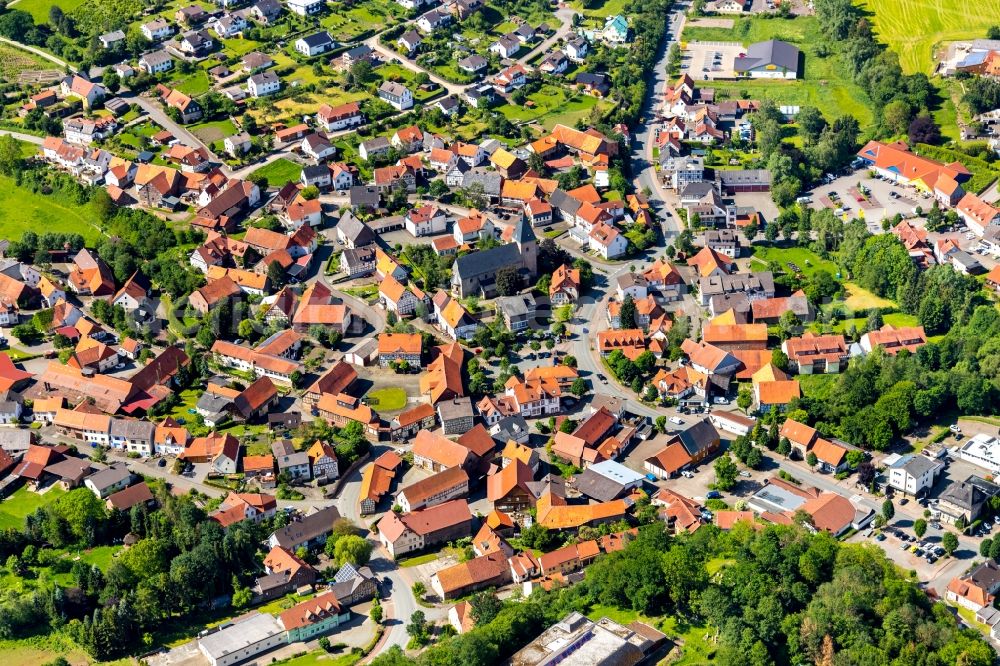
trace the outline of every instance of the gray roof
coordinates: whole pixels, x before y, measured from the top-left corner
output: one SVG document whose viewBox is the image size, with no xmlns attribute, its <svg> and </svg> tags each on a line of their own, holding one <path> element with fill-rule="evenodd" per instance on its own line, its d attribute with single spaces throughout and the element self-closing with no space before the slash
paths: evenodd
<svg viewBox="0 0 1000 666">
<path fill-rule="evenodd" d="M 942 464 L 923 455 L 912 455 L 900 466 L 910 475 L 918 478 L 935 468 L 942 467 Z"/>
<path fill-rule="evenodd" d="M 131 473 L 124 464 L 115 464 L 90 476 L 87 480 L 99 491 L 128 479 L 131 477 Z"/>
<path fill-rule="evenodd" d="M 471 253 L 458 257 L 453 266 L 454 275 L 462 279 L 483 275 L 494 274 L 502 267 L 519 265 L 521 261 L 519 248 L 513 242 L 497 247 Z"/>
<path fill-rule="evenodd" d="M 307 165 L 302 168 L 302 176 L 308 180 L 320 178 L 329 174 L 330 170 L 328 166 L 320 164 L 321 165 Z M 317 135 L 309 135 L 312 136 L 319 136 Z"/>
<path fill-rule="evenodd" d="M 369 152 L 380 150 L 388 150 L 391 148 L 391 144 L 387 138 L 383 136 L 379 136 L 365 141 L 358 145 L 359 147 L 363 145 L 368 153 Z"/>
<path fill-rule="evenodd" d="M 196 403 L 196 409 L 211 414 L 218 414 L 224 411 L 228 406 L 232 404 L 233 399 L 228 397 L 213 393 L 210 391 L 205 391 Z"/>
<path fill-rule="evenodd" d="M 725 186 L 730 187 L 751 185 L 755 186 L 770 185 L 772 181 L 772 174 L 766 169 L 739 169 L 735 170 L 717 170 L 716 172 L 721 183 Z"/>
<path fill-rule="evenodd" d="M 346 211 L 337 224 L 338 233 L 343 235 L 355 245 L 362 246 L 372 244 L 375 240 L 375 235 L 367 225 L 354 216 L 351 211 Z"/>
<path fill-rule="evenodd" d="M 701 199 L 715 191 L 715 189 L 712 183 L 705 181 L 691 182 L 687 184 L 681 194 L 682 199 Z"/>
<path fill-rule="evenodd" d="M 735 59 L 734 68 L 736 72 L 744 72 L 770 65 L 790 71 L 798 71 L 800 52 L 798 48 L 786 42 L 778 40 L 769 40 L 769 41 L 752 44 L 747 48 L 745 57 Z"/>
<path fill-rule="evenodd" d="M 330 34 L 326 31 L 322 31 L 302 38 L 301 39 L 307 46 L 311 48 L 328 44 L 333 43 L 334 41 Z"/>
<path fill-rule="evenodd" d="M 974 510 L 985 502 L 991 497 L 1000 493 L 1000 487 L 972 474 L 964 481 L 952 483 L 939 497 L 940 500 L 948 502 L 964 509 Z"/>
<path fill-rule="evenodd" d="M 110 429 L 110 435 L 113 437 L 123 437 L 129 439 L 144 439 L 151 440 L 154 434 L 155 426 L 152 422 L 143 420 L 116 419 L 112 419 Z"/>
<path fill-rule="evenodd" d="M 550 205 L 560 211 L 564 217 L 575 217 L 577 211 L 581 205 L 580 201 L 560 188 L 556 188 L 550 196 L 549 201 Z"/>
<path fill-rule="evenodd" d="M 478 183 L 482 184 L 485 194 L 492 196 L 499 196 L 502 186 L 503 177 L 497 172 L 487 170 L 481 167 L 477 167 L 466 173 L 463 177 L 462 188 L 468 188 L 473 184 Z"/>
<path fill-rule="evenodd" d="M 32 441 L 32 431 L 27 429 L 0 429 L 0 448 L 10 453 L 14 453 L 27 451 Z"/>
<path fill-rule="evenodd" d="M 380 206 L 381 196 L 377 188 L 370 186 L 356 185 L 351 187 L 349 194 L 349 198 L 351 206 L 364 206 L 376 207 Z"/>
<path fill-rule="evenodd" d="M 693 457 L 709 448 L 719 441 L 719 436 L 718 432 L 708 419 L 709 418 L 705 418 L 686 429 L 678 433 L 676 436 L 689 454 Z"/>
<path fill-rule="evenodd" d="M 598 473 L 588 468 L 580 475 L 575 478 L 575 488 L 583 494 L 600 502 L 606 502 L 616 499 L 627 486 Z"/>
<path fill-rule="evenodd" d="M 437 406 L 437 411 L 442 422 L 454 419 L 467 418 L 472 418 L 474 415 L 471 398 L 467 396 L 460 398 L 454 398 L 453 400 L 440 402 Z"/>
<path fill-rule="evenodd" d="M 293 550 L 299 546 L 324 534 L 331 532 L 335 521 L 342 517 L 336 507 L 331 506 L 319 510 L 289 524 L 273 533 L 271 537 L 278 545 Z"/>
<path fill-rule="evenodd" d="M 537 239 L 530 225 L 523 216 L 519 218 L 512 235 L 512 242 L 520 244 L 536 241 Z"/>
<path fill-rule="evenodd" d="M 363 44 L 346 51 L 347 57 L 352 60 L 366 57 L 372 53 L 372 49 L 368 46 Z"/>
<path fill-rule="evenodd" d="M 284 628 L 273 615 L 265 613 L 257 613 L 244 620 L 228 626 L 224 629 L 199 638 L 198 643 L 202 651 L 214 661 L 241 650 L 284 632 Z"/>
<path fill-rule="evenodd" d="M 526 432 L 530 432 L 530 429 L 525 419 L 520 415 L 513 415 L 502 418 L 494 427 L 497 432 L 491 436 L 498 442 L 505 443 L 511 439 L 517 439 Z"/>
<path fill-rule="evenodd" d="M 277 74 L 271 71 L 265 71 L 251 76 L 249 80 L 256 85 L 262 85 L 266 83 L 271 83 L 279 81 Z"/>
<path fill-rule="evenodd" d="M 773 294 L 774 288 L 773 274 L 769 271 L 763 271 L 758 273 L 725 275 L 701 278 L 699 282 L 699 289 L 702 294 L 709 295 L 737 292 L 761 291 Z"/>
<path fill-rule="evenodd" d="M 310 465 L 310 460 L 306 452 L 295 452 L 290 454 L 278 457 L 276 461 L 279 470 L 291 467 L 298 467 L 303 465 L 308 466 Z"/>
</svg>

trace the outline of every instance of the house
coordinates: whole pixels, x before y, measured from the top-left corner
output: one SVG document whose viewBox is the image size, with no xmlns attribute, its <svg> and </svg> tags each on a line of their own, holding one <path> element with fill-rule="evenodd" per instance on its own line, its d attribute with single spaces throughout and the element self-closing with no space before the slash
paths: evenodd
<svg viewBox="0 0 1000 666">
<path fill-rule="evenodd" d="M 100 499 L 104 499 L 130 485 L 133 476 L 125 464 L 118 463 L 91 475 L 84 480 L 84 485 Z"/>
<path fill-rule="evenodd" d="M 386 137 L 376 137 L 359 144 L 359 156 L 366 161 L 371 161 L 376 158 L 386 154 L 393 148 Z"/>
<path fill-rule="evenodd" d="M 410 367 L 421 368 L 422 364 L 421 359 L 422 339 L 420 334 L 396 333 L 381 333 L 378 338 L 379 363 L 381 367 L 387 367 L 395 363 L 406 362 Z"/>
<path fill-rule="evenodd" d="M 940 514 L 940 521 L 950 524 L 955 524 L 961 520 L 964 524 L 968 525 L 980 518 L 989 504 L 991 498 L 1000 494 L 1000 487 L 976 475 L 971 475 L 963 481 L 954 482 L 938 495 L 938 504 L 936 509 Z"/>
<path fill-rule="evenodd" d="M 215 44 L 214 40 L 206 30 L 198 30 L 185 33 L 181 38 L 179 44 L 180 50 L 195 57 L 201 57 L 205 56 L 211 51 Z"/>
<path fill-rule="evenodd" d="M 558 622 L 547 628 L 529 644 L 513 655 L 510 663 L 520 666 L 539 666 L 543 664 L 637 664 L 643 661 L 645 655 L 651 654 L 665 640 L 665 636 L 648 625 L 636 621 L 625 626 L 606 617 L 594 621 L 574 611 Z"/>
<path fill-rule="evenodd" d="M 609 260 L 617 258 L 625 254 L 628 250 L 628 239 L 613 226 L 602 222 L 595 225 L 588 235 L 588 247 L 605 259 Z"/>
<path fill-rule="evenodd" d="M 287 643 L 287 634 L 284 628 L 274 616 L 266 613 L 252 613 L 237 620 L 223 629 L 197 638 L 198 649 L 211 666 L 230 666 Z"/>
<path fill-rule="evenodd" d="M 436 411 L 432 405 L 422 403 L 399 414 L 390 424 L 391 436 L 392 441 L 406 441 L 412 439 L 421 430 L 434 428 L 437 418 Z"/>
<path fill-rule="evenodd" d="M 271 445 L 272 454 L 276 462 L 279 474 L 285 474 L 293 484 L 294 483 L 311 480 L 311 462 L 307 453 L 303 452 L 297 452 L 288 440 L 276 440 Z"/>
<path fill-rule="evenodd" d="M 174 31 L 173 26 L 165 19 L 161 17 L 144 24 L 140 27 L 140 31 L 145 38 L 152 42 L 157 42 L 172 35 Z"/>
<path fill-rule="evenodd" d="M 230 492 L 222 502 L 217 510 L 209 514 L 209 518 L 216 521 L 224 528 L 245 520 L 249 520 L 255 523 L 259 523 L 265 519 L 274 516 L 277 510 L 276 499 L 270 495 L 254 493 L 238 493 Z"/>
<path fill-rule="evenodd" d="M 325 104 L 321 106 L 316 115 L 317 124 L 326 132 L 333 132 L 360 125 L 364 123 L 364 116 L 357 102 L 350 102 L 333 107 Z"/>
<path fill-rule="evenodd" d="M 560 50 L 555 50 L 546 55 L 538 66 L 538 70 L 551 75 L 561 74 L 567 70 L 570 62 L 566 55 Z"/>
<path fill-rule="evenodd" d="M 246 19 L 242 14 L 238 13 L 228 13 L 216 18 L 210 26 L 217 36 L 224 39 L 234 37 L 240 34 L 248 27 L 248 23 Z"/>
<path fill-rule="evenodd" d="M 585 92 L 593 96 L 601 98 L 605 97 L 610 93 L 611 87 L 611 83 L 609 77 L 605 74 L 585 72 L 579 72 L 574 79 L 575 85 L 579 86 Z"/>
<path fill-rule="evenodd" d="M 482 56 L 477 54 L 473 54 L 458 60 L 457 64 L 460 69 L 468 74 L 475 75 L 485 70 L 488 66 L 488 61 Z"/>
<path fill-rule="evenodd" d="M 707 418 L 699 421 L 671 437 L 664 448 L 644 462 L 644 470 L 660 479 L 668 479 L 689 465 L 703 461 L 720 447 L 720 438 L 718 432 Z"/>
<path fill-rule="evenodd" d="M 520 40 L 515 36 L 511 34 L 507 34 L 500 37 L 497 41 L 490 45 L 489 51 L 496 54 L 503 59 L 511 59 L 520 49 L 522 44 Z"/>
<path fill-rule="evenodd" d="M 341 56 L 341 63 L 344 68 L 348 69 L 357 62 L 366 62 L 371 60 L 374 52 L 366 43 L 361 45 L 351 48 L 343 52 Z"/>
<path fill-rule="evenodd" d="M 237 158 L 248 151 L 252 146 L 252 141 L 250 135 L 245 132 L 240 133 L 226 137 L 223 142 L 225 152 L 231 156 Z"/>
<path fill-rule="evenodd" d="M 754 43 L 747 47 L 745 54 L 738 55 L 734 60 L 733 69 L 738 77 L 782 79 L 797 79 L 799 74 L 801 53 L 798 48 L 786 42 L 772 39 L 765 42 Z"/>
<path fill-rule="evenodd" d="M 293 553 L 302 547 L 311 548 L 324 544 L 327 538 L 332 531 L 334 523 L 342 517 L 336 507 L 330 506 L 296 518 L 270 535 L 267 541 L 267 545 L 272 548 L 281 548 Z"/>
<path fill-rule="evenodd" d="M 247 84 L 248 90 L 252 97 L 257 98 L 267 96 L 275 93 L 279 91 L 281 87 L 281 83 L 277 74 L 271 71 L 265 71 L 253 75 L 247 79 Z"/>
<path fill-rule="evenodd" d="M 870 353 L 876 347 L 880 347 L 887 353 L 894 356 L 901 350 L 905 349 L 912 353 L 927 342 L 926 335 L 922 326 L 908 327 L 895 327 L 886 323 L 882 328 L 876 331 L 871 331 L 862 336 L 859 344 L 865 353 Z"/>
<path fill-rule="evenodd" d="M 439 28 L 451 24 L 452 20 L 451 14 L 440 8 L 435 8 L 426 12 L 419 17 L 416 22 L 417 27 L 423 32 L 428 34 Z"/>
<path fill-rule="evenodd" d="M 1000 210 L 994 206 L 985 202 L 973 193 L 966 193 L 955 207 L 955 211 L 963 222 L 968 226 L 969 230 L 975 233 L 979 236 L 983 236 L 990 227 L 1000 226 Z"/>
<path fill-rule="evenodd" d="M 324 6 L 323 0 L 288 0 L 287 4 L 289 11 L 303 17 L 312 15 L 320 12 Z"/>
<path fill-rule="evenodd" d="M 971 611 L 977 612 L 986 607 L 992 606 L 997 593 L 1000 588 L 1000 567 L 994 559 L 988 559 L 973 569 L 967 574 L 953 579 L 949 582 L 945 596 L 947 600 Z"/>
<path fill-rule="evenodd" d="M 376 189 L 380 192 L 386 192 L 393 189 L 401 189 L 411 193 L 416 191 L 416 177 L 413 169 L 408 166 L 395 165 L 377 168 L 374 171 L 374 184 Z"/>
<path fill-rule="evenodd" d="M 527 84 L 527 79 L 528 71 L 524 66 L 518 63 L 510 66 L 502 70 L 492 78 L 493 89 L 502 94 L 507 94 L 521 88 Z"/>
<path fill-rule="evenodd" d="M 419 432 L 413 442 L 412 449 L 414 466 L 425 469 L 431 472 L 437 472 L 454 467 L 465 467 L 472 463 L 472 454 L 467 448 L 440 435 L 425 430 Z"/>
<path fill-rule="evenodd" d="M 427 372 L 420 378 L 420 392 L 428 396 L 429 402 L 434 405 L 443 400 L 448 400 L 465 395 L 462 379 L 462 369 L 464 362 L 464 351 L 460 345 L 456 343 L 435 347 L 436 355 L 427 366 Z"/>
<path fill-rule="evenodd" d="M 335 47 L 336 43 L 327 31 L 322 31 L 296 39 L 294 46 L 296 51 L 307 57 L 312 57 L 329 51 Z"/>
<path fill-rule="evenodd" d="M 564 47 L 566 54 L 574 63 L 579 64 L 584 62 L 589 51 L 589 43 L 583 38 L 571 33 L 567 38 Z"/>
<path fill-rule="evenodd" d="M 402 509 L 402 513 L 408 513 L 467 496 L 469 491 L 469 477 L 467 472 L 460 467 L 454 467 L 442 471 L 411 484 L 397 493 L 396 502 Z"/>
<path fill-rule="evenodd" d="M 409 210 L 404 218 L 405 229 L 414 237 L 418 237 L 443 233 L 446 229 L 448 216 L 444 210 L 430 204 L 426 204 Z"/>
<path fill-rule="evenodd" d="M 103 49 L 111 49 L 124 42 L 126 36 L 123 30 L 115 30 L 99 36 L 98 38 Z"/>
<path fill-rule="evenodd" d="M 421 510 L 401 515 L 389 512 L 378 524 L 379 541 L 393 559 L 408 553 L 429 548 L 450 541 L 469 536 L 471 532 L 472 516 L 467 502 L 463 499 L 456 499 Z"/>
<path fill-rule="evenodd" d="M 414 30 L 409 30 L 404 33 L 398 38 L 396 42 L 407 55 L 412 57 L 414 53 L 418 50 L 423 40 L 419 33 Z"/>
<path fill-rule="evenodd" d="M 411 91 L 405 86 L 399 83 L 390 81 L 385 81 L 378 87 L 378 97 L 387 103 L 398 111 L 402 111 L 413 107 L 413 97 Z"/>
<path fill-rule="evenodd" d="M 445 435 L 462 435 L 472 428 L 474 421 L 473 406 L 469 397 L 455 397 L 450 400 L 439 401 L 436 405 L 438 419 L 442 425 L 442 430 Z"/>
<path fill-rule="evenodd" d="M 619 45 L 627 43 L 630 37 L 628 23 L 626 17 L 619 15 L 610 16 L 605 19 L 605 23 L 603 27 L 595 36 L 605 42 L 612 45 Z"/>
<path fill-rule="evenodd" d="M 363 566 L 356 568 L 349 563 L 345 563 L 334 575 L 331 591 L 335 594 L 338 600 L 342 605 L 349 606 L 373 599 L 378 593 L 378 582 L 371 570 L 367 567 Z"/>
<path fill-rule="evenodd" d="M 584 495 L 598 502 L 606 502 L 625 496 L 634 490 L 642 487 L 644 475 L 632 470 L 613 460 L 604 460 L 588 466 L 575 480 L 575 488 Z"/>
<path fill-rule="evenodd" d="M 258 21 L 265 25 L 271 24 L 279 17 L 282 12 L 282 6 L 278 0 L 258 0 L 250 9 L 251 16 Z"/>
<path fill-rule="evenodd" d="M 511 569 L 507 553 L 502 550 L 488 553 L 439 570 L 431 576 L 430 585 L 443 601 L 466 595 L 481 589 L 503 586 L 511 581 Z"/>
<path fill-rule="evenodd" d="M 189 96 L 175 89 L 170 89 L 160 84 L 157 88 L 161 95 L 161 99 L 166 106 L 175 109 L 180 113 L 182 123 L 189 123 L 197 121 L 201 118 L 203 111 L 199 103 Z"/>
<path fill-rule="evenodd" d="M 285 630 L 286 641 L 290 643 L 308 640 L 329 632 L 350 620 L 350 609 L 342 609 L 334 593 L 330 591 L 302 602 L 278 614 L 278 621 Z"/>
<path fill-rule="evenodd" d="M 601 330 L 597 336 L 597 344 L 598 350 L 602 356 L 609 356 L 614 350 L 619 350 L 632 360 L 646 350 L 645 334 L 639 329 Z"/>
<path fill-rule="evenodd" d="M 499 297 L 496 302 L 496 310 L 502 317 L 507 328 L 515 333 L 527 330 L 531 322 L 535 320 L 536 308 L 534 295 L 528 293 L 511 296 Z"/>
<path fill-rule="evenodd" d="M 118 511 L 125 512 L 130 511 L 132 507 L 139 506 L 152 507 L 156 501 L 148 485 L 144 481 L 136 484 L 113 493 L 106 498 L 106 506 L 109 511 Z"/>
<path fill-rule="evenodd" d="M 888 485 L 907 495 L 922 497 L 932 489 L 939 475 L 944 469 L 943 463 L 923 455 L 907 453 L 888 465 Z"/>
<path fill-rule="evenodd" d="M 402 465 L 402 459 L 392 451 L 386 451 L 370 465 L 366 467 L 362 475 L 360 494 L 360 515 L 367 515 L 373 513 L 381 499 L 389 490 L 397 472 Z"/>
</svg>

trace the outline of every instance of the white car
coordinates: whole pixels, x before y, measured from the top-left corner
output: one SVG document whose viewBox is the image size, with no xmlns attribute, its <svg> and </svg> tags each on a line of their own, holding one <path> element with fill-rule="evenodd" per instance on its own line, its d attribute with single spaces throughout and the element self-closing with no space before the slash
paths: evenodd
<svg viewBox="0 0 1000 666">
<path fill-rule="evenodd" d="M 689 479 L 694 478 L 694 473 L 690 471 L 685 470 L 681 472 L 682 477 L 689 478 Z"/>
<path fill-rule="evenodd" d="M 949 430 L 953 433 L 958 434 L 962 432 L 960 428 L 957 424 L 953 424 L 949 426 Z"/>
<path fill-rule="evenodd" d="M 713 399 L 714 404 L 727 405 L 729 404 L 729 400 L 725 397 L 720 396 Z"/>
<path fill-rule="evenodd" d="M 667 420 L 672 423 L 676 425 L 683 425 L 684 421 L 678 417 L 671 417 Z"/>
</svg>

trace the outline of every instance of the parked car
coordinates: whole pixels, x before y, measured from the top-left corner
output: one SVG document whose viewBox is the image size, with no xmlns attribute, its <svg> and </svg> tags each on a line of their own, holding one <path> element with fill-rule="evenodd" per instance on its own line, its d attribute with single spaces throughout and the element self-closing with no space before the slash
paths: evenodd
<svg viewBox="0 0 1000 666">
<path fill-rule="evenodd" d="M 668 419 L 670 423 L 672 423 L 676 425 L 683 425 L 684 421 L 678 417 L 671 417 Z"/>
<path fill-rule="evenodd" d="M 721 499 L 722 495 L 719 491 L 711 490 L 706 493 L 706 499 Z"/>
<path fill-rule="evenodd" d="M 751 478 L 751 473 L 747 471 L 741 471 L 740 473 L 739 471 L 739 476 L 746 478 Z"/>
</svg>

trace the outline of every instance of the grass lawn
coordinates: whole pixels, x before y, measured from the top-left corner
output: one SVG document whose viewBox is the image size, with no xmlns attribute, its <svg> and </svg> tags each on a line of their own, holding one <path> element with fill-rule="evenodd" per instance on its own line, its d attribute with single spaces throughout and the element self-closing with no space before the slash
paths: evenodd
<svg viewBox="0 0 1000 666">
<path fill-rule="evenodd" d="M 261 47 L 263 43 L 252 40 L 237 38 L 222 40 L 223 49 L 228 54 L 240 57 L 252 51 Z"/>
<path fill-rule="evenodd" d="M 675 617 L 671 616 L 665 619 L 659 628 L 669 639 L 684 644 L 681 648 L 681 658 L 671 663 L 675 665 L 690 666 L 714 662 L 716 628 L 703 625 L 690 625 Z"/>
<path fill-rule="evenodd" d="M 49 21 L 49 12 L 52 7 L 57 5 L 67 14 L 81 5 L 84 4 L 85 0 L 20 0 L 13 9 L 21 10 L 30 13 L 35 20 L 35 24 L 47 24 Z"/>
<path fill-rule="evenodd" d="M 818 254 L 806 248 L 798 247 L 783 248 L 774 246 L 753 245 L 753 254 L 752 269 L 764 270 L 762 264 L 768 264 L 775 261 L 781 265 L 784 272 L 791 273 L 788 263 L 793 263 L 797 265 L 801 272 L 808 276 L 812 276 L 816 271 L 821 269 L 829 272 L 832 276 L 836 276 L 839 270 L 836 264 L 832 261 L 822 259 Z"/>
<path fill-rule="evenodd" d="M 629 4 L 628 0 L 607 0 L 599 1 L 599 5 L 587 8 L 581 0 L 575 0 L 568 4 L 587 17 L 600 17 L 604 18 L 618 14 L 625 14 L 624 8 L 626 4 Z"/>
<path fill-rule="evenodd" d="M 801 390 L 806 397 L 822 399 L 828 397 L 837 380 L 838 375 L 834 374 L 813 374 L 811 375 L 798 375 L 796 378 L 799 382 Z"/>
<path fill-rule="evenodd" d="M 896 303 L 888 299 L 882 298 L 863 288 L 856 284 L 848 282 L 845 286 L 848 296 L 845 301 L 846 307 L 850 310 L 863 310 L 873 308 L 885 308 L 896 307 Z"/>
<path fill-rule="evenodd" d="M 725 567 L 735 563 L 736 560 L 724 558 L 711 558 L 705 565 L 705 569 L 710 576 L 714 575 Z"/>
<path fill-rule="evenodd" d="M 578 119 L 588 117 L 594 107 L 598 105 L 599 99 L 580 93 L 569 94 L 563 89 L 553 85 L 544 85 L 536 92 L 528 95 L 528 99 L 532 102 L 533 106 L 524 105 L 504 104 L 492 109 L 501 113 L 512 122 L 540 121 L 548 130 L 558 123 L 573 125 Z"/>
<path fill-rule="evenodd" d="M 919 323 L 916 317 L 912 315 L 897 312 L 883 315 L 883 319 L 884 323 L 897 327 L 906 327 L 919 325 Z M 867 318 L 850 318 L 841 321 L 832 327 L 833 333 L 839 333 L 844 331 L 851 325 L 860 330 L 867 323 Z M 928 339 L 933 341 L 933 337 Z"/>
<path fill-rule="evenodd" d="M 209 76 L 205 70 L 198 69 L 191 74 L 182 79 L 176 81 L 174 87 L 184 93 L 192 97 L 201 95 L 209 91 L 210 87 Z"/>
<path fill-rule="evenodd" d="M 234 124 L 228 117 L 222 120 L 200 123 L 189 126 L 189 129 L 200 139 L 205 143 L 210 144 L 221 141 L 226 137 L 236 134 L 237 130 Z"/>
<path fill-rule="evenodd" d="M 407 399 L 406 393 L 404 389 L 397 387 L 386 387 L 370 391 L 366 396 L 368 399 L 372 408 L 382 412 L 388 412 L 401 410 L 405 407 Z"/>
<path fill-rule="evenodd" d="M 361 655 L 350 653 L 335 655 L 327 653 L 319 649 L 291 659 L 287 661 L 280 662 L 282 666 L 353 666 L 361 659 Z"/>
<path fill-rule="evenodd" d="M 434 561 L 439 558 L 437 553 L 428 553 L 409 558 L 405 558 L 396 562 L 399 567 L 414 567 Z"/>
<path fill-rule="evenodd" d="M 41 230 L 56 233 L 81 233 L 90 246 L 101 237 L 101 233 L 93 224 L 93 216 L 89 215 L 89 209 L 64 203 L 57 196 L 34 193 L 27 189 L 16 186 L 15 181 L 8 176 L 0 176 L 0 237 L 11 239 L 19 239 L 26 230 L 36 231 Z"/>
<path fill-rule="evenodd" d="M 995 25 L 1000 14 L 1000 0 L 981 0 L 974 2 L 967 0 L 861 0 L 860 5 L 873 14 L 871 18 L 876 32 L 885 43 L 898 54 L 901 66 L 906 73 L 923 72 L 930 74 L 934 65 L 934 52 L 946 42 L 964 39 L 983 38 L 988 26 Z"/>
<path fill-rule="evenodd" d="M 36 666 L 50 662 L 60 656 L 64 657 L 75 666 L 93 663 L 88 655 L 71 641 L 60 634 L 54 633 L 29 639 L 0 641 L 0 662 L 6 666 Z M 108 666 L 133 663 L 132 659 L 124 659 L 114 662 L 106 662 L 101 666 Z"/>
<path fill-rule="evenodd" d="M 194 409 L 203 391 L 192 389 L 186 389 L 180 392 L 180 401 L 172 410 L 170 416 L 175 419 L 183 419 L 190 422 L 194 416 L 188 409 Z"/>
<path fill-rule="evenodd" d="M 12 528 L 23 529 L 25 518 L 39 508 L 55 501 L 66 493 L 60 487 L 53 487 L 42 495 L 30 491 L 22 487 L 6 499 L 0 502 L 0 529 Z"/>
<path fill-rule="evenodd" d="M 829 120 L 845 114 L 854 115 L 864 127 L 872 122 L 872 113 L 864 101 L 865 95 L 835 55 L 820 57 L 817 52 L 819 45 L 827 43 L 815 17 L 802 16 L 789 19 L 771 18 L 749 19 L 737 19 L 733 29 L 688 27 L 684 31 L 682 41 L 711 41 L 740 42 L 744 45 L 771 39 L 779 39 L 793 43 L 802 50 L 804 57 L 804 69 L 799 80 L 791 81 L 765 80 L 713 81 L 703 84 L 716 89 L 717 98 L 739 98 L 745 95 L 752 99 L 771 98 L 781 105 L 813 105 L 820 109 Z"/>
<path fill-rule="evenodd" d="M 289 181 L 297 182 L 299 180 L 302 168 L 300 164 L 284 158 L 280 158 L 254 171 L 253 173 L 266 176 L 269 184 L 274 186 L 279 187 Z"/>
</svg>

